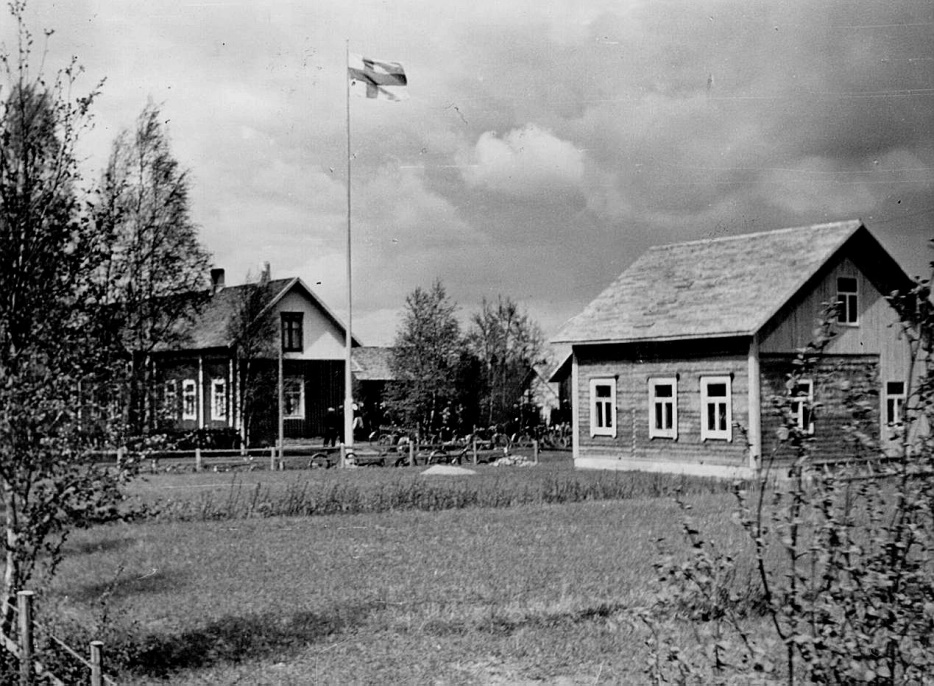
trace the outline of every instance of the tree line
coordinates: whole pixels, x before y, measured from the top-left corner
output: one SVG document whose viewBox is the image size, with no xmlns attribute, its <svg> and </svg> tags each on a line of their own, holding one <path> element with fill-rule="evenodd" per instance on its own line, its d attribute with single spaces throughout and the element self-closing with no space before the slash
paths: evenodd
<svg viewBox="0 0 934 686">
<path fill-rule="evenodd" d="M 483 299 L 478 311 L 471 315 L 466 328 L 461 326 L 456 305 L 439 280 L 428 288 L 418 287 L 407 296 L 392 352 L 391 365 L 395 380 L 385 401 L 388 415 L 407 428 L 425 436 L 472 433 L 477 427 L 498 427 L 516 431 L 533 426 L 539 421 L 539 409 L 527 392 L 537 367 L 548 361 L 545 342 L 539 325 L 509 297 L 500 295 L 494 300 Z"/>
</svg>

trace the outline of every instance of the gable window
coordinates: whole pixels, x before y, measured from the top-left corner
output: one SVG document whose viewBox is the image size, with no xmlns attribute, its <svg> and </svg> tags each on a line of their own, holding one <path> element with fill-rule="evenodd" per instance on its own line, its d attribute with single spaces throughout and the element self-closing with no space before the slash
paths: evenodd
<svg viewBox="0 0 934 686">
<path fill-rule="evenodd" d="M 590 379 L 591 436 L 616 436 L 616 378 Z"/>
<path fill-rule="evenodd" d="M 283 394 L 284 408 L 283 415 L 285 419 L 305 419 L 305 411 L 304 383 L 302 377 L 287 377 L 284 379 Z"/>
<path fill-rule="evenodd" d="M 837 277 L 837 286 L 838 322 L 849 325 L 858 325 L 858 282 L 856 278 L 850 277 Z"/>
<path fill-rule="evenodd" d="M 702 411 L 701 426 L 701 440 L 732 440 L 731 378 L 727 376 L 710 376 L 701 378 L 701 407 Z"/>
<path fill-rule="evenodd" d="M 196 382 L 192 379 L 187 379 L 182 382 L 182 420 L 197 420 L 197 391 Z"/>
<path fill-rule="evenodd" d="M 813 381 L 809 379 L 802 379 L 797 382 L 792 394 L 791 411 L 797 426 L 800 430 L 808 434 L 814 434 L 814 426 L 812 406 L 813 406 Z"/>
<path fill-rule="evenodd" d="M 170 380 L 165 382 L 163 389 L 163 417 L 168 420 L 173 420 L 177 419 L 178 411 L 178 405 L 177 384 L 176 380 Z"/>
<path fill-rule="evenodd" d="M 226 394 L 227 384 L 226 379 L 220 378 L 212 379 L 211 394 L 211 419 L 217 421 L 225 421 L 227 418 L 227 392 Z"/>
<path fill-rule="evenodd" d="M 281 312 L 282 334 L 282 344 L 284 352 L 303 352 L 303 313 L 299 312 Z"/>
<path fill-rule="evenodd" d="M 649 379 L 649 438 L 677 438 L 677 380 L 674 376 L 669 378 L 655 378 Z"/>
<path fill-rule="evenodd" d="M 903 421 L 906 396 L 905 382 L 899 381 L 888 381 L 885 386 L 885 418 L 886 424 L 891 425 L 899 424 Z"/>
</svg>

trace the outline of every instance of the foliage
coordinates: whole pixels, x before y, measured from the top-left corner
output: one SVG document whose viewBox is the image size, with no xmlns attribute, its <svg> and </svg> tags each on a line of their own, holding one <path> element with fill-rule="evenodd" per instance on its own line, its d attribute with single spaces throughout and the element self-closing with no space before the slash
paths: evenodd
<svg viewBox="0 0 934 686">
<path fill-rule="evenodd" d="M 159 107 L 150 101 L 140 114 L 132 131 L 125 130 L 116 137 L 100 184 L 94 218 L 103 243 L 108 249 L 107 259 L 101 268 L 102 283 L 106 285 L 108 309 L 115 329 L 121 330 L 124 348 L 136 357 L 130 379 L 134 424 L 146 431 L 156 425 L 159 400 L 155 395 L 150 354 L 159 346 L 166 346 L 184 340 L 186 323 L 204 302 L 204 283 L 209 264 L 208 254 L 199 242 L 197 228 L 190 216 L 190 184 L 188 171 L 181 168 L 171 151 L 168 136 Z"/>
<path fill-rule="evenodd" d="M 445 425 L 454 408 L 457 390 L 455 381 L 461 357 L 462 339 L 460 326 L 455 314 L 457 306 L 448 296 L 442 283 L 436 280 L 428 291 L 418 287 L 406 297 L 403 319 L 395 339 L 391 366 L 397 382 L 391 389 L 387 403 L 389 409 L 407 425 L 415 428 L 424 435 L 438 433 Z"/>
<path fill-rule="evenodd" d="M 753 543 L 757 582 L 748 585 L 762 601 L 757 604 L 772 630 L 770 638 L 753 638 L 744 619 L 748 604 L 739 601 L 732 556 L 713 547 L 686 518 L 684 530 L 691 547 L 690 557 L 683 563 L 668 557 L 657 566 L 662 589 L 658 602 L 641 614 L 650 629 L 653 658 L 646 671 L 656 683 L 730 682 L 781 678 L 785 682 L 898 684 L 923 682 L 934 668 L 934 448 L 929 434 L 917 429 L 934 419 L 934 369 L 931 358 L 931 334 L 934 326 L 928 281 L 918 281 L 913 288 L 889 297 L 902 319 L 902 333 L 914 361 L 906 383 L 911 388 L 903 425 L 894 429 L 901 439 L 901 455 L 887 460 L 865 427 L 873 413 L 860 385 L 842 388 L 855 415 L 848 431 L 854 455 L 846 464 L 822 465 L 792 407 L 803 402 L 807 414 L 816 410 L 816 403 L 795 394 L 800 380 L 813 374 L 834 332 L 834 309 L 824 312 L 813 342 L 799 354 L 786 382 L 786 394 L 772 403 L 783 416 L 778 454 L 793 454 L 785 477 L 773 485 L 770 461 L 756 491 L 737 488 L 736 519 Z M 676 618 L 670 598 L 680 609 L 693 608 L 686 617 L 704 627 L 704 655 L 691 655 L 664 642 L 662 617 Z M 692 610 L 706 608 L 704 616 Z"/>
<path fill-rule="evenodd" d="M 30 69 L 34 40 L 24 23 L 25 3 L 15 2 L 9 6 L 18 31 L 15 51 L 0 50 L 0 68 L 7 85 L 0 106 L 0 478 L 4 493 L 5 549 L 4 598 L 27 586 L 40 568 L 52 571 L 61 559 L 61 545 L 72 527 L 115 516 L 123 471 L 102 471 L 86 466 L 86 453 L 111 437 L 119 425 L 111 408 L 121 397 L 120 375 L 123 365 L 118 342 L 106 316 L 99 276 L 104 262 L 103 241 L 78 195 L 81 181 L 75 158 L 75 144 L 88 123 L 90 107 L 99 91 L 72 100 L 70 94 L 82 69 L 73 61 L 50 80 Z"/>
<path fill-rule="evenodd" d="M 242 431 L 241 438 L 244 445 L 249 446 L 254 443 L 253 430 L 264 408 L 268 411 L 268 398 L 274 396 L 277 382 L 275 371 L 268 362 L 276 357 L 275 343 L 277 339 L 277 323 L 274 309 L 267 306 L 270 301 L 265 271 L 264 276 L 257 280 L 248 274 L 246 283 L 234 290 L 233 311 L 227 327 L 227 338 L 232 341 L 240 372 L 241 391 L 238 397 L 238 413 L 242 420 Z"/>
<path fill-rule="evenodd" d="M 544 339 L 539 326 L 510 298 L 499 295 L 495 303 L 484 298 L 479 311 L 472 316 L 467 338 L 469 348 L 480 361 L 483 372 L 480 378 L 482 393 L 482 406 L 485 420 L 487 425 L 512 423 L 516 420 L 521 406 L 528 376 L 542 359 L 544 351 Z"/>
</svg>

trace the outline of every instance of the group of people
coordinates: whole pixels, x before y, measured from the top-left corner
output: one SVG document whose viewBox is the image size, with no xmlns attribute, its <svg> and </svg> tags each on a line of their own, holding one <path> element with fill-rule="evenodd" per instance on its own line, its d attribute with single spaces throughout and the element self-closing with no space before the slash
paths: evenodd
<svg viewBox="0 0 934 686">
<path fill-rule="evenodd" d="M 324 447 L 333 447 L 343 442 L 341 437 L 343 424 L 343 406 L 339 406 L 339 408 L 329 407 L 326 412 L 324 422 Z M 364 422 L 362 413 L 357 403 L 353 403 L 353 424 L 352 428 L 355 435 L 364 430 Z"/>
</svg>

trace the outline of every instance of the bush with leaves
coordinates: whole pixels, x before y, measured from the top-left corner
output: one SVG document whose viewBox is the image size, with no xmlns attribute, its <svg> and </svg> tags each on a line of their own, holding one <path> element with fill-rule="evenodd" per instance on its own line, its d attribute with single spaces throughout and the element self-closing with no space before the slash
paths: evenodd
<svg viewBox="0 0 934 686">
<path fill-rule="evenodd" d="M 648 674 L 655 683 L 741 683 L 772 682 L 901 684 L 925 682 L 934 669 L 934 441 L 921 429 L 934 419 L 934 368 L 930 353 L 934 320 L 928 280 L 919 280 L 913 289 L 888 297 L 902 319 L 902 334 L 912 358 L 903 426 L 895 428 L 902 449 L 897 457 L 885 456 L 867 429 L 878 403 L 866 396 L 866 386 L 837 380 L 853 418 L 846 430 L 853 457 L 831 465 L 820 459 L 793 409 L 803 403 L 808 414 L 816 408 L 806 396 L 796 396 L 801 380 L 817 373 L 825 349 L 835 334 L 833 308 L 823 314 L 813 342 L 798 355 L 786 381 L 786 393 L 772 402 L 782 418 L 778 445 L 752 489 L 737 483 L 735 517 L 752 542 L 755 579 L 739 579 L 734 558 L 706 539 L 686 515 L 683 529 L 691 548 L 687 561 L 669 555 L 657 565 L 660 589 L 657 601 L 639 616 L 650 629 Z M 692 622 L 701 639 L 699 651 L 684 650 L 670 644 L 665 630 L 684 618 Z M 788 471 L 775 480 L 778 465 Z"/>
</svg>

